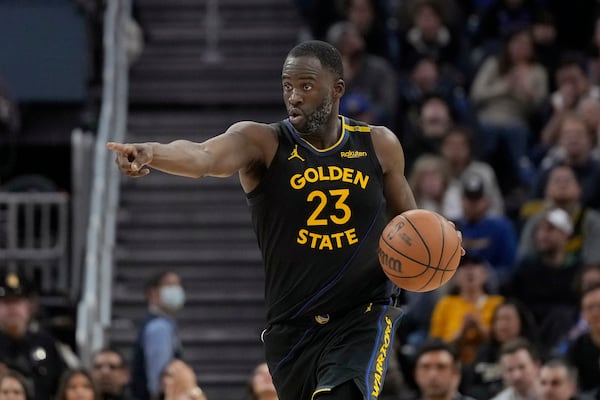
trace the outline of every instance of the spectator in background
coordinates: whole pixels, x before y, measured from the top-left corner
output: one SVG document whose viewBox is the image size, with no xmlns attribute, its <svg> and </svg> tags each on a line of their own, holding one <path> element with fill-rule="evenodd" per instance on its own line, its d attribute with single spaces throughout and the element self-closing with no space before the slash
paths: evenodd
<svg viewBox="0 0 600 400">
<path fill-rule="evenodd" d="M 415 378 L 420 394 L 417 400 L 475 400 L 458 392 L 458 388 L 461 380 L 461 363 L 454 349 L 448 344 L 440 340 L 433 340 L 424 343 L 419 349 L 416 355 L 414 372 Z"/>
<path fill-rule="evenodd" d="M 92 361 L 92 375 L 99 388 L 101 396 L 103 400 L 128 400 L 132 397 L 129 392 L 129 388 L 130 374 L 125 359 L 121 353 L 115 349 L 111 348 L 103 348 L 94 354 Z"/>
<path fill-rule="evenodd" d="M 391 65 L 385 58 L 368 53 L 366 48 L 364 39 L 355 25 L 351 22 L 343 21 L 332 25 L 327 34 L 327 40 L 341 52 L 344 69 L 344 79 L 346 83 L 346 93 L 340 102 L 341 111 L 352 111 L 351 102 L 358 97 L 363 99 L 366 104 L 367 111 L 371 116 L 365 121 L 377 125 L 384 125 L 394 128 L 391 124 L 397 107 L 397 79 L 396 74 Z M 353 115 L 344 113 L 352 118 L 363 115 Z"/>
<path fill-rule="evenodd" d="M 578 371 L 572 366 L 562 359 L 553 359 L 544 363 L 540 370 L 540 400 L 575 400 L 579 398 L 576 395 L 578 390 L 577 383 L 577 379 Z"/>
<path fill-rule="evenodd" d="M 554 76 L 558 63 L 558 59 L 556 55 L 560 53 L 560 47 L 558 41 L 558 35 L 555 18 L 551 13 L 546 10 L 540 10 L 537 15 L 531 28 L 535 53 L 539 62 L 545 67 L 549 77 Z"/>
<path fill-rule="evenodd" d="M 405 150 L 405 158 L 407 172 L 411 170 L 416 159 L 425 154 L 431 154 L 438 155 L 440 144 L 447 131 L 451 128 L 454 123 L 450 108 L 444 99 L 436 96 L 432 96 L 425 99 L 420 108 L 417 122 L 417 126 L 405 133 L 404 139 L 402 143 Z"/>
<path fill-rule="evenodd" d="M 497 293 L 500 287 L 508 281 L 515 260 L 517 244 L 517 232 L 509 219 L 503 215 L 489 216 L 491 200 L 483 180 L 477 173 L 464 175 L 462 182 L 462 194 L 463 216 L 455 221 L 457 228 L 461 231 L 463 239 L 463 247 L 469 254 L 478 256 L 484 259 L 491 268 L 488 284 L 488 288 Z"/>
<path fill-rule="evenodd" d="M 56 396 L 56 400 L 101 400 L 101 397 L 90 372 L 82 368 L 66 370 L 61 377 L 58 392 Z"/>
<path fill-rule="evenodd" d="M 530 29 L 519 29 L 507 35 L 501 52 L 488 57 L 477 71 L 471 89 L 471 97 L 481 128 L 482 156 L 486 159 L 498 154 L 503 145 L 508 151 L 508 171 L 524 185 L 529 185 L 531 172 L 527 156 L 530 137 L 530 121 L 538 110 L 548 92 L 548 81 L 546 69 L 536 61 Z M 494 165 L 496 171 L 500 170 L 500 165 Z"/>
<path fill-rule="evenodd" d="M 516 338 L 502 345 L 501 349 L 500 362 L 505 388 L 491 400 L 538 400 L 540 392 L 539 380 L 540 358 L 535 347 L 525 339 L 521 338 Z"/>
<path fill-rule="evenodd" d="M 468 254 L 462 257 L 459 267 L 451 282 L 457 287 L 457 293 L 443 296 L 436 305 L 432 315 L 429 336 L 433 338 L 438 338 L 455 345 L 461 362 L 469 364 L 473 361 L 481 344 L 487 340 L 493 314 L 496 307 L 504 300 L 502 296 L 496 295 L 490 295 L 486 293 L 486 286 L 488 275 L 488 268 L 484 259 Z"/>
<path fill-rule="evenodd" d="M 485 191 L 490 201 L 489 214 L 496 216 L 504 215 L 504 200 L 497 181 L 495 172 L 489 164 L 483 161 L 476 159 L 474 152 L 473 139 L 467 128 L 463 126 L 454 126 L 447 131 L 442 140 L 440 146 L 440 154 L 446 161 L 451 173 L 453 179 L 449 190 L 459 193 L 463 190 L 463 178 L 472 174 L 476 174 L 482 179 Z M 460 193 L 455 196 L 461 196 Z"/>
<path fill-rule="evenodd" d="M 0 283 L 0 363 L 9 368 L 21 373 L 34 389 L 33 397 L 37 400 L 47 400 L 49 396 L 56 394 L 59 378 L 62 372 L 68 367 L 61 353 L 59 342 L 51 335 L 32 324 L 34 304 L 32 300 L 34 292 L 32 288 L 23 276 L 15 272 L 10 272 L 2 276 Z"/>
<path fill-rule="evenodd" d="M 343 0 L 343 10 L 342 15 L 350 22 L 357 27 L 364 40 L 366 51 L 370 54 L 382 57 L 394 63 L 396 55 L 391 47 L 390 38 L 390 34 L 387 23 L 389 18 L 388 12 L 385 6 L 386 2 L 379 0 Z"/>
<path fill-rule="evenodd" d="M 244 400 L 279 400 L 266 362 L 262 362 L 254 370 L 248 382 Z"/>
<path fill-rule="evenodd" d="M 24 377 L 18 372 L 11 370 L 7 370 L 0 375 L 0 400 L 33 400 L 32 391 Z"/>
<path fill-rule="evenodd" d="M 568 240 L 566 250 L 573 263 L 593 264 L 600 263 L 600 248 L 597 244 L 597 239 L 600 235 L 600 212 L 581 204 L 582 189 L 574 171 L 569 165 L 557 164 L 549 170 L 546 182 L 544 199 L 540 201 L 533 200 L 523 206 L 522 215 L 526 217 L 524 225 L 521 230 L 520 240 L 517 254 L 519 258 L 523 258 L 534 249 L 534 230 L 536 225 L 548 209 L 557 207 L 567 212 L 571 219 L 573 230 Z"/>
<path fill-rule="evenodd" d="M 443 216 L 454 215 L 460 207 L 460 199 L 453 199 L 448 196 L 448 190 L 450 183 L 450 177 L 448 169 L 444 161 L 441 157 L 431 154 L 422 154 L 416 161 L 410 172 L 408 181 L 413 191 L 417 207 L 437 212 Z"/>
<path fill-rule="evenodd" d="M 586 70 L 590 81 L 593 85 L 600 85 L 600 16 L 598 16 L 595 21 L 594 26 L 594 31 L 592 39 L 589 47 L 586 53 L 587 62 L 587 66 Z"/>
<path fill-rule="evenodd" d="M 198 385 L 196 375 L 192 368 L 181 360 L 176 359 L 169 362 L 161 377 L 161 385 L 163 393 L 163 400 L 207 400 L 206 396 L 203 391 Z"/>
<path fill-rule="evenodd" d="M 559 127 L 559 135 L 557 145 L 547 155 L 541 163 L 539 172 L 533 190 L 533 197 L 540 198 L 543 194 L 543 190 L 551 167 L 560 163 L 570 166 L 575 173 L 582 189 L 581 202 L 586 206 L 600 210 L 600 187 L 597 183 L 600 179 L 600 160 L 594 158 L 594 138 L 582 117 L 571 112 L 564 114 Z"/>
<path fill-rule="evenodd" d="M 175 313 L 183 307 L 185 300 L 185 293 L 179 275 L 171 271 L 164 271 L 151 278 L 146 284 L 146 295 L 148 307 L 148 314 L 139 327 L 138 336 L 135 343 L 131 369 L 132 375 L 131 387 L 133 396 L 138 400 L 154 400 L 158 398 L 161 389 L 160 384 L 161 374 L 170 361 L 181 356 L 181 344 L 177 332 Z"/>
<path fill-rule="evenodd" d="M 534 344 L 538 343 L 538 334 L 534 319 L 527 307 L 515 299 L 506 299 L 495 309 L 492 319 L 489 338 L 480 347 L 474 362 L 468 367 L 464 381 L 464 392 L 478 399 L 489 399 L 496 395 L 503 389 L 502 372 L 500 363 L 501 347 L 506 343 L 518 338 L 523 338 Z"/>
<path fill-rule="evenodd" d="M 567 242 L 574 229 L 569 215 L 563 210 L 558 207 L 545 212 L 535 227 L 534 240 L 535 252 L 517 262 L 509 287 L 510 292 L 530 308 L 540 329 L 542 344 L 549 352 L 556 351 L 556 347 L 567 334 L 570 328 L 575 322 L 577 318 L 577 297 L 573 287 L 581 265 L 570 263 L 566 247 Z"/>
<path fill-rule="evenodd" d="M 541 161 L 549 149 L 556 145 L 558 141 L 561 124 L 565 114 L 576 110 L 580 102 L 584 99 L 589 98 L 600 99 L 600 87 L 590 81 L 587 75 L 585 61 L 578 53 L 564 53 L 559 60 L 554 76 L 555 85 L 556 89 L 547 97 L 541 108 L 541 115 L 544 125 L 538 140 L 538 145 L 533 155 L 534 161 Z"/>
<path fill-rule="evenodd" d="M 568 350 L 568 359 L 571 364 L 576 367 L 579 372 L 579 387 L 584 391 L 589 391 L 598 387 L 600 380 L 600 285 L 595 285 L 586 289 L 582 295 L 580 306 L 581 312 L 589 327 L 589 331 L 578 337 L 570 346 Z"/>
<path fill-rule="evenodd" d="M 428 0 L 414 1 L 411 26 L 406 32 L 402 32 L 400 52 L 401 56 L 400 71 L 407 72 L 412 70 L 417 62 L 424 57 L 432 59 L 439 67 L 444 75 L 450 78 L 453 82 L 463 83 L 465 79 L 461 70 L 461 62 L 462 46 L 460 42 L 461 36 L 453 34 L 449 28 L 444 24 L 441 8 L 436 1 Z"/>
</svg>

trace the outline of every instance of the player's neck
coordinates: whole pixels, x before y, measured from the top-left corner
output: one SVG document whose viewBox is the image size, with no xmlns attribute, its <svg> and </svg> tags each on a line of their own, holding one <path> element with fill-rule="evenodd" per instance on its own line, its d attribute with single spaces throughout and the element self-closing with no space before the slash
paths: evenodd
<svg viewBox="0 0 600 400">
<path fill-rule="evenodd" d="M 313 134 L 303 135 L 302 134 L 302 138 L 318 149 L 326 149 L 333 146 L 339 139 L 341 135 L 342 131 L 342 126 L 341 119 L 336 116 L 335 118 L 331 118 L 319 131 Z"/>
</svg>

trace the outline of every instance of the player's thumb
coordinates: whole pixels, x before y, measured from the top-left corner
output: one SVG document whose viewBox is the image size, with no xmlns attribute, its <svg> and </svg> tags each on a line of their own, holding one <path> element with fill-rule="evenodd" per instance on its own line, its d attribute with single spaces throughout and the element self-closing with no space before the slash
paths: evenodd
<svg viewBox="0 0 600 400">
<path fill-rule="evenodd" d="M 144 151 L 138 151 L 134 159 L 131 164 L 131 167 L 134 171 L 138 171 L 142 169 L 142 167 L 150 163 L 151 161 L 151 157 Z"/>
</svg>

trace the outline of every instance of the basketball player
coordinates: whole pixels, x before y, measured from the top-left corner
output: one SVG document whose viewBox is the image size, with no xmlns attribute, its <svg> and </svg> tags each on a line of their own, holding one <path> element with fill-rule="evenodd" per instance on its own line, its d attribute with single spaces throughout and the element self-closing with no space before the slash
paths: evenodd
<svg viewBox="0 0 600 400">
<path fill-rule="evenodd" d="M 413 195 L 404 175 L 404 158 L 402 148 L 396 136 L 388 128 L 372 126 L 338 115 L 339 104 L 345 88 L 341 58 L 337 50 L 326 42 L 308 41 L 298 45 L 289 52 L 282 69 L 282 90 L 289 118 L 277 123 L 237 122 L 221 134 L 202 143 L 179 140 L 166 144 L 151 143 L 127 144 L 109 143 L 107 147 L 117 153 L 117 162 L 124 175 L 140 177 L 150 173 L 149 167 L 172 174 L 196 178 L 207 176 L 223 177 L 238 173 L 250 207 L 254 227 L 265 264 L 266 277 L 267 329 L 262 333 L 267 360 L 280 400 L 376 399 L 381 391 L 396 325 L 401 313 L 392 303 L 393 288 L 379 266 L 376 253 L 380 234 L 390 217 L 416 207 Z"/>
</svg>

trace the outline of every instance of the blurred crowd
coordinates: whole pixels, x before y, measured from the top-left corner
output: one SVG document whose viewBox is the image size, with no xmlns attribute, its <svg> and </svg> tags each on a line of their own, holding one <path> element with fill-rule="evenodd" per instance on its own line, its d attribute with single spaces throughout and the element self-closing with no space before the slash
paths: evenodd
<svg viewBox="0 0 600 400">
<path fill-rule="evenodd" d="M 398 135 L 405 152 L 407 176 L 419 207 L 435 211 L 454 221 L 463 234 L 466 255 L 450 284 L 429 293 L 404 293 L 400 299 L 407 312 L 399 331 L 397 355 L 400 384 L 412 396 L 423 391 L 415 374 L 419 352 L 434 339 L 451 346 L 462 373 L 456 390 L 475 399 L 555 399 L 590 395 L 600 397 L 600 158 L 600 2 L 593 0 L 389 0 L 295 1 L 304 22 L 299 38 L 327 40 L 341 51 L 347 90 L 341 105 L 342 115 L 389 127 Z M 546 394 L 544 371 L 563 371 L 573 390 L 567 397 Z M 530 375 L 511 373 L 504 356 L 524 353 L 531 363 Z M 401 389 L 389 398 L 402 398 Z"/>
</svg>

